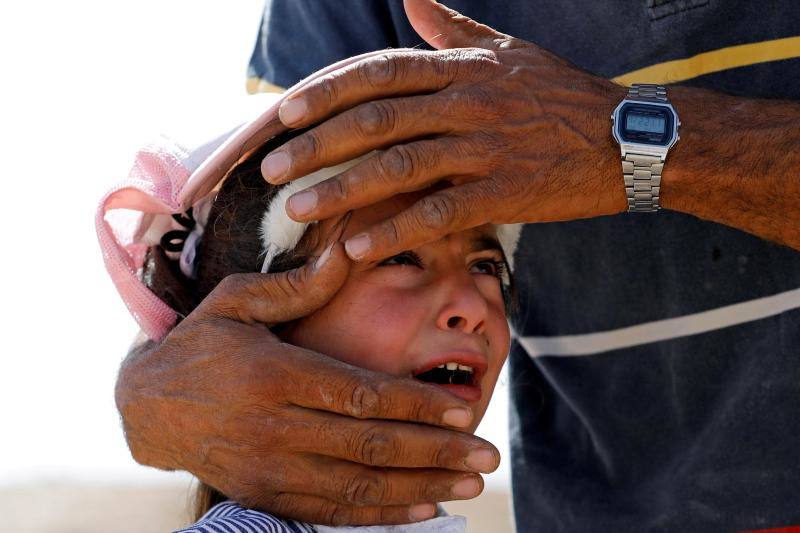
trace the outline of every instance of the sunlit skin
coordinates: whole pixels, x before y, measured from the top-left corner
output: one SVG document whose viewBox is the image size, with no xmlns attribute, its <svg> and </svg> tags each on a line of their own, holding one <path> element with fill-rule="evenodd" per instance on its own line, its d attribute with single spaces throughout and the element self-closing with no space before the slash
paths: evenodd
<svg viewBox="0 0 800 533">
<path fill-rule="evenodd" d="M 466 431 L 474 431 L 486 409 L 509 348 L 510 339 L 499 275 L 506 265 L 492 225 L 460 232 L 381 261 L 354 264 L 344 285 L 329 303 L 314 313 L 293 323 L 281 336 L 290 343 L 324 353 L 353 365 L 394 375 L 411 377 L 442 362 L 462 359 L 476 369 L 475 377 L 479 386 L 462 394 L 475 411 L 474 423 Z M 337 218 L 325 220 L 311 230 L 310 239 L 317 244 L 312 255 L 320 256 L 331 241 L 343 241 L 374 223 L 409 207 L 422 193 L 397 195 L 385 201 L 354 211 L 348 220 Z"/>
</svg>

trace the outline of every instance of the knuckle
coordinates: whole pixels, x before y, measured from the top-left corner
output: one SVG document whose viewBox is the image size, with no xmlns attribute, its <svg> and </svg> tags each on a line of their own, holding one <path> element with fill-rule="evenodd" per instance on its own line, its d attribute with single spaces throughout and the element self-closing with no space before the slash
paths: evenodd
<svg viewBox="0 0 800 533">
<path fill-rule="evenodd" d="M 326 502 L 321 505 L 320 514 L 326 522 L 334 526 L 341 526 L 349 524 L 352 522 L 353 512 L 351 506 L 341 505 L 331 502 Z"/>
<path fill-rule="evenodd" d="M 453 70 L 452 67 L 452 61 L 448 60 L 447 53 L 448 55 L 449 50 L 434 52 L 426 56 L 423 56 L 422 60 L 426 62 L 430 69 L 433 76 L 437 79 L 452 79 Z"/>
<path fill-rule="evenodd" d="M 463 50 L 462 57 L 473 65 L 474 70 L 494 69 L 500 62 L 497 54 L 495 51 L 483 48 L 468 48 Z"/>
<path fill-rule="evenodd" d="M 498 120 L 507 121 L 508 114 L 515 112 L 512 108 L 513 104 L 508 102 L 498 95 L 494 89 L 480 84 L 472 84 L 453 89 L 443 94 L 438 98 L 440 113 L 451 120 L 458 120 L 471 126 L 471 130 L 481 131 L 487 127 L 487 123 L 495 124 Z"/>
<path fill-rule="evenodd" d="M 305 501 L 300 497 L 294 494 L 285 492 L 279 492 L 275 493 L 267 493 L 263 499 L 249 502 L 249 505 L 243 502 L 246 508 L 262 509 L 279 517 L 288 518 L 311 515 L 321 519 L 324 515 L 323 513 L 315 512 L 314 506 Z"/>
<path fill-rule="evenodd" d="M 320 196 L 326 198 L 330 198 L 339 201 L 346 201 L 350 195 L 350 187 L 352 178 L 349 175 L 349 173 L 344 173 L 333 177 L 326 181 L 323 192 Z"/>
<path fill-rule="evenodd" d="M 433 230 L 449 228 L 457 222 L 458 214 L 456 204 L 451 197 L 443 194 L 435 194 L 427 196 L 421 200 L 420 211 L 420 223 L 424 228 Z"/>
<path fill-rule="evenodd" d="M 222 279 L 217 285 L 213 291 L 218 295 L 231 295 L 240 291 L 245 282 L 245 274 L 230 274 Z"/>
<path fill-rule="evenodd" d="M 396 245 L 401 241 L 404 234 L 401 227 L 404 222 L 400 219 L 395 217 L 383 224 L 382 228 L 384 237 L 387 242 L 392 245 Z M 410 226 L 407 222 L 405 225 Z"/>
<path fill-rule="evenodd" d="M 301 267 L 285 272 L 284 275 L 279 276 L 280 281 L 279 286 L 282 290 L 283 295 L 289 298 L 299 296 L 303 293 L 303 289 L 306 284 L 308 274 L 307 269 Z"/>
<path fill-rule="evenodd" d="M 378 174 L 388 181 L 398 179 L 407 180 L 416 175 L 421 164 L 418 156 L 415 150 L 403 145 L 395 145 L 390 149 L 377 156 Z"/>
<path fill-rule="evenodd" d="M 387 492 L 387 486 L 385 477 L 375 472 L 365 471 L 348 480 L 344 489 L 345 501 L 357 506 L 378 505 L 386 500 Z"/>
<path fill-rule="evenodd" d="M 352 455 L 362 463 L 377 466 L 386 466 L 392 463 L 398 454 L 397 449 L 399 442 L 393 435 L 386 430 L 376 426 L 372 426 L 364 431 L 357 435 L 356 440 L 351 444 L 352 451 Z"/>
<path fill-rule="evenodd" d="M 423 421 L 428 419 L 427 411 L 423 403 L 414 399 L 413 403 L 407 406 L 408 419 L 412 421 Z"/>
<path fill-rule="evenodd" d="M 241 306 L 243 299 L 246 299 L 253 289 L 250 282 L 250 274 L 244 274 L 241 273 L 228 275 L 217 284 L 204 302 L 203 309 L 210 315 L 215 316 L 219 315 L 241 318 Z"/>
<path fill-rule="evenodd" d="M 284 514 L 288 502 L 282 497 L 289 495 L 282 493 L 274 492 L 267 487 L 264 479 L 257 478 L 253 475 L 246 472 L 240 472 L 238 476 L 230 476 L 233 477 L 240 477 L 232 487 L 228 487 L 224 493 L 249 508 L 254 508 L 263 509 L 276 514 Z"/>
<path fill-rule="evenodd" d="M 361 81 L 374 88 L 381 88 L 392 84 L 400 78 L 401 63 L 398 57 L 390 54 L 385 54 L 378 57 L 365 61 L 358 69 L 358 73 Z"/>
<path fill-rule="evenodd" d="M 496 53 L 490 50 L 478 48 L 462 48 L 450 50 L 448 54 L 448 62 L 450 69 L 450 75 L 454 78 L 472 78 L 483 79 L 488 75 L 493 74 L 499 62 Z"/>
<path fill-rule="evenodd" d="M 325 106 L 330 106 L 335 104 L 338 100 L 338 81 L 336 77 L 330 75 L 325 77 L 317 84 L 319 97 Z"/>
<path fill-rule="evenodd" d="M 401 524 L 407 522 L 408 518 L 407 509 L 404 507 L 397 507 L 383 506 L 377 508 L 375 515 L 370 521 L 369 523 L 382 524 Z"/>
<path fill-rule="evenodd" d="M 432 451 L 432 459 L 433 464 L 443 468 L 449 468 L 453 466 L 458 462 L 456 459 L 462 457 L 463 451 L 457 440 L 449 439 L 447 441 L 438 444 Z"/>
<path fill-rule="evenodd" d="M 302 135 L 294 141 L 295 143 L 295 149 L 300 152 L 299 159 L 324 157 L 325 153 L 325 147 L 316 130 L 311 130 Z"/>
<path fill-rule="evenodd" d="M 386 101 L 373 101 L 359 106 L 356 111 L 356 127 L 363 137 L 367 137 L 378 135 L 391 133 L 395 128 L 397 121 L 397 114 L 394 105 Z"/>
<path fill-rule="evenodd" d="M 345 392 L 345 397 L 343 403 L 343 410 L 349 415 L 358 418 L 373 418 L 379 415 L 381 408 L 381 401 L 379 392 L 370 384 L 363 382 L 358 382 L 351 387 L 349 393 Z"/>
</svg>

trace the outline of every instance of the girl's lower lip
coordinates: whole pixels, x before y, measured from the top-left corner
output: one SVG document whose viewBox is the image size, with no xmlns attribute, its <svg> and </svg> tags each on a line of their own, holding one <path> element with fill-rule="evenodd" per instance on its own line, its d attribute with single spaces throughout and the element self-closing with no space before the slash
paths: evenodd
<svg viewBox="0 0 800 533">
<path fill-rule="evenodd" d="M 468 402 L 476 402 L 480 400 L 482 395 L 481 389 L 479 385 L 466 385 L 444 384 L 431 383 L 434 385 L 442 388 L 462 399 Z"/>
</svg>

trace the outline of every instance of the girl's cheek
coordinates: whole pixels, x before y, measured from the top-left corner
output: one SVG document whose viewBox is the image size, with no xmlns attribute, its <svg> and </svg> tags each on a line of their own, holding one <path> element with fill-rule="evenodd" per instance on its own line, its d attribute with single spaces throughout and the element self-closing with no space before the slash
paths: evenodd
<svg viewBox="0 0 800 533">
<path fill-rule="evenodd" d="M 355 283 L 343 288 L 328 305 L 300 326 L 301 331 L 299 337 L 314 337 L 314 347 L 304 346 L 323 352 L 347 363 L 372 370 L 396 374 L 405 367 L 403 357 L 407 352 L 419 327 L 415 321 L 419 304 L 405 291 L 382 286 Z"/>
</svg>

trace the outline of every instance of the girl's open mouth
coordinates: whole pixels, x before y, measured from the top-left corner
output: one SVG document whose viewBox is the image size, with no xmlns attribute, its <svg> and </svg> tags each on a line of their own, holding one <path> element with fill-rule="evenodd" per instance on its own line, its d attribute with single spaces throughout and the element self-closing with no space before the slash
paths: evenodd
<svg viewBox="0 0 800 533">
<path fill-rule="evenodd" d="M 445 389 L 466 401 L 473 402 L 480 400 L 481 396 L 481 389 L 476 375 L 476 371 L 474 367 L 460 363 L 451 361 L 439 365 L 414 375 L 414 378 L 424 382 L 437 385 Z"/>
</svg>

